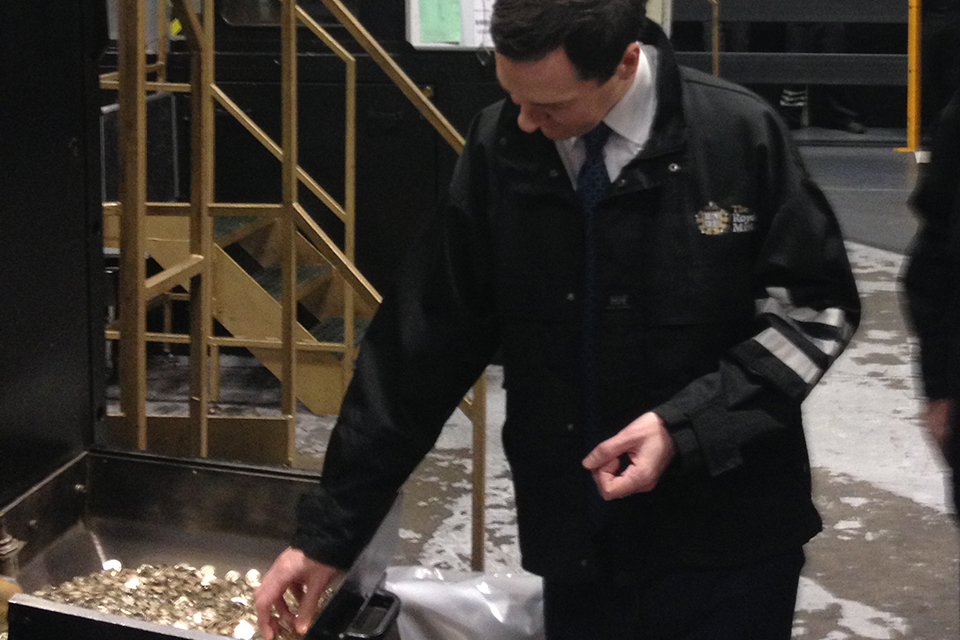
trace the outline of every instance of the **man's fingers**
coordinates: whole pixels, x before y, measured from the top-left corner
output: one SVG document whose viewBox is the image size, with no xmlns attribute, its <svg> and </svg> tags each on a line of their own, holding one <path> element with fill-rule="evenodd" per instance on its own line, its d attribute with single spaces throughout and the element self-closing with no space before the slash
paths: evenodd
<svg viewBox="0 0 960 640">
<path fill-rule="evenodd" d="M 293 629 L 297 619 L 289 609 L 283 597 L 289 588 L 299 601 L 303 594 L 305 584 L 309 584 L 315 580 L 327 581 L 334 570 L 329 568 L 329 573 L 325 573 L 323 565 L 306 557 L 301 550 L 290 548 L 282 552 L 264 577 L 261 585 L 254 590 L 254 599 L 258 622 L 258 627 L 266 640 L 273 640 L 281 627 Z"/>
<path fill-rule="evenodd" d="M 317 612 L 318 603 L 326 585 L 327 580 L 316 580 L 307 585 L 299 602 L 299 607 L 294 623 L 294 627 L 298 633 L 304 634 L 308 631 L 313 619 Z"/>
<path fill-rule="evenodd" d="M 282 602 L 282 594 L 274 595 L 275 588 L 270 585 L 262 585 L 255 590 L 255 608 L 257 613 L 258 627 L 265 640 L 272 640 L 279 631 L 277 621 L 273 616 L 274 604 L 278 598 Z"/>
<path fill-rule="evenodd" d="M 619 471 L 619 462 L 616 458 L 599 468 L 592 471 L 592 478 L 603 496 L 606 498 L 606 492 L 612 481 L 616 479 Z"/>
<path fill-rule="evenodd" d="M 603 498 L 609 500 L 621 498 L 636 493 L 650 491 L 656 484 L 658 478 L 647 469 L 632 463 L 618 475 L 619 463 L 615 462 L 612 467 L 608 465 L 605 469 L 594 472 L 593 477 Z"/>
<path fill-rule="evenodd" d="M 607 476 L 598 479 L 595 475 L 595 482 L 597 483 L 598 489 L 603 499 L 607 501 L 627 496 L 634 492 L 630 488 L 626 479 L 621 477 L 613 476 Z"/>
<path fill-rule="evenodd" d="M 281 627 L 290 629 L 294 628 L 295 620 L 296 620 L 295 616 L 290 610 L 285 599 L 281 596 L 274 607 L 276 613 L 279 619 L 279 623 Z"/>
<path fill-rule="evenodd" d="M 269 619 L 269 621 L 265 621 L 262 618 L 258 620 L 258 625 L 260 632 L 264 638 L 264 640 L 272 640 L 279 635 L 280 632 L 279 627 L 275 618 Z"/>
<path fill-rule="evenodd" d="M 265 640 L 272 640 L 279 631 L 279 622 L 287 627 L 293 628 L 295 617 L 289 609 L 282 594 L 270 595 L 275 589 L 258 593 L 255 598 L 258 626 Z"/>
<path fill-rule="evenodd" d="M 591 472 L 601 494 L 607 500 L 624 497 L 635 493 L 651 491 L 656 485 L 660 475 L 674 455 L 673 444 L 660 417 L 653 413 L 646 413 L 613 436 L 597 445 L 582 461 L 582 465 Z"/>
<path fill-rule="evenodd" d="M 946 400 L 934 400 L 927 403 L 925 419 L 926 427 L 937 445 L 945 454 L 948 453 L 948 448 L 952 430 L 954 406 L 952 401 Z"/>
<path fill-rule="evenodd" d="M 597 445 L 586 457 L 582 463 L 585 468 L 592 471 L 596 471 L 612 464 L 616 466 L 619 456 L 627 451 L 628 445 L 625 438 L 618 434 Z"/>
<path fill-rule="evenodd" d="M 602 476 L 618 476 L 620 469 L 619 457 L 613 457 L 598 466 L 592 472 L 595 478 Z"/>
</svg>

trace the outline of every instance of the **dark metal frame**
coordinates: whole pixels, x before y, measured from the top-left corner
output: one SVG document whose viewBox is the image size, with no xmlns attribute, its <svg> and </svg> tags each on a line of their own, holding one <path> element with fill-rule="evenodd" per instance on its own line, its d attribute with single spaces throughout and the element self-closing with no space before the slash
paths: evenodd
<svg viewBox="0 0 960 640">
<path fill-rule="evenodd" d="M 909 60 L 907 54 L 759 53 L 719 52 L 720 75 L 741 84 L 788 84 L 902 86 L 908 82 Z M 778 23 L 834 23 L 907 24 L 909 20 L 909 6 L 901 0 L 877 0 L 866 7 L 862 0 L 768 0 L 759 3 L 753 0 L 720 0 L 719 5 L 719 21 L 724 22 Z M 672 18 L 674 22 L 709 22 L 713 19 L 711 4 L 703 0 L 674 0 Z M 710 72 L 713 60 L 708 52 L 678 52 L 678 60 L 682 64 Z"/>
<path fill-rule="evenodd" d="M 760 2 L 753 0 L 720 0 L 720 18 L 725 21 L 770 22 L 831 22 L 854 23 L 906 23 L 908 15 L 908 5 L 902 0 L 872 0 L 868 3 L 858 0 L 764 0 Z M 703 0 L 673 0 L 672 21 L 705 21 L 711 18 L 711 6 Z"/>
</svg>

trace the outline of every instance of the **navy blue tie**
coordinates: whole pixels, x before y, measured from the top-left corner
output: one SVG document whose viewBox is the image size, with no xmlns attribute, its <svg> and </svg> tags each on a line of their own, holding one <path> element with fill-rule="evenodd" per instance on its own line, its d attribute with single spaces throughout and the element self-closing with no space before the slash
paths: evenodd
<svg viewBox="0 0 960 640">
<path fill-rule="evenodd" d="M 601 122 L 592 130 L 582 136 L 586 149 L 585 159 L 578 175 L 577 184 L 577 192 L 584 212 L 593 212 L 606 191 L 610 183 L 603 155 L 603 149 L 612 131 L 605 123 Z"/>
<path fill-rule="evenodd" d="M 599 400 L 599 350 L 600 342 L 598 296 L 599 273 L 596 209 L 610 183 L 603 155 L 603 148 L 611 132 L 610 128 L 602 122 L 583 137 L 586 147 L 586 156 L 578 177 L 577 194 L 580 201 L 583 217 L 584 257 L 581 308 L 581 363 L 583 398 L 583 424 L 588 450 L 601 441 L 598 418 Z"/>
<path fill-rule="evenodd" d="M 582 401 L 582 425 L 585 448 L 588 452 L 603 440 L 599 416 L 600 396 L 599 392 L 600 380 L 599 271 L 597 229 L 597 207 L 610 186 L 610 182 L 603 155 L 603 148 L 611 132 L 610 128 L 602 122 L 583 137 L 586 147 L 586 157 L 578 175 L 577 192 L 583 216 L 584 259 L 582 276 L 580 353 Z M 599 530 L 605 518 L 606 508 L 591 480 L 589 505 L 590 519 L 595 530 Z"/>
</svg>

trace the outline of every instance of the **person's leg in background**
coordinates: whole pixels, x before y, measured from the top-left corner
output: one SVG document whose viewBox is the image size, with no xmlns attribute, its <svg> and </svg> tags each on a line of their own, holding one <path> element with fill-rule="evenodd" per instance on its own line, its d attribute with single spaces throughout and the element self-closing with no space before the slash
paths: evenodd
<svg viewBox="0 0 960 640">
<path fill-rule="evenodd" d="M 833 84 L 813 87 L 810 100 L 813 111 L 812 120 L 825 127 L 858 134 L 866 133 L 866 129 L 862 123 L 862 116 L 854 109 L 846 86 Z M 847 53 L 846 31 L 844 23 L 817 23 L 810 26 L 810 37 L 813 51 L 824 53 Z"/>
<path fill-rule="evenodd" d="M 809 93 L 806 85 L 787 85 L 782 88 L 779 104 L 781 116 L 790 129 L 794 130 L 802 128 L 808 124 L 808 103 Z M 808 38 L 809 25 L 797 23 L 788 23 L 785 27 L 784 51 L 788 53 L 802 53 L 808 50 Z"/>
</svg>

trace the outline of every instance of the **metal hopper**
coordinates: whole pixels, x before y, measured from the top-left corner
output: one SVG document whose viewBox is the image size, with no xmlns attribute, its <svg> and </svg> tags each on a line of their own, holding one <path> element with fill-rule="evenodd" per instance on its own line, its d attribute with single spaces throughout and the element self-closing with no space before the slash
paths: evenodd
<svg viewBox="0 0 960 640">
<path fill-rule="evenodd" d="M 146 455 L 88 451 L 68 463 L 1 510 L 0 519 L 12 539 L 18 542 L 18 582 L 26 593 L 12 596 L 9 607 L 10 640 L 39 640 L 68 637 L 75 640 L 179 638 L 214 639 L 222 636 L 138 619 L 135 615 L 123 616 L 55 602 L 27 594 L 47 585 L 54 585 L 101 570 L 105 562 L 116 560 L 126 567 L 145 565 L 212 565 L 220 571 L 266 571 L 292 535 L 292 513 L 297 497 L 317 479 L 316 475 L 287 470 L 185 460 Z M 306 638 L 381 638 L 390 632 L 399 607 L 397 599 L 379 588 L 398 541 L 400 512 L 398 500 L 351 569 L 338 581 Z M 176 599 L 179 593 L 152 596 Z"/>
</svg>

